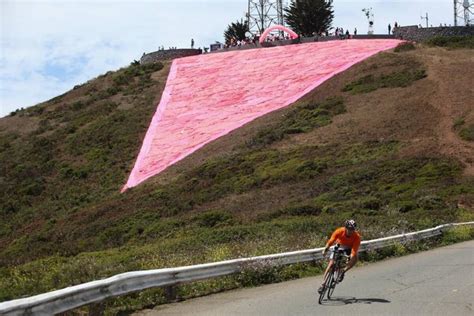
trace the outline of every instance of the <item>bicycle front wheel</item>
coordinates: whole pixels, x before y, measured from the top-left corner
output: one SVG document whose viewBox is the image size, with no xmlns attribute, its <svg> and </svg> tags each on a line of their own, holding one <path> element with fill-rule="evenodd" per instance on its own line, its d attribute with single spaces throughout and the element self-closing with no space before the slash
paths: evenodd
<svg viewBox="0 0 474 316">
<path fill-rule="evenodd" d="M 334 272 L 334 267 L 328 274 L 326 279 L 324 283 L 324 287 L 321 293 L 320 292 L 319 300 L 319 304 L 323 304 L 322 303 L 324 299 L 324 295 L 325 296 L 329 289 L 330 284 L 331 284 Z"/>
<path fill-rule="evenodd" d="M 339 271 L 338 269 L 334 269 L 332 275 L 331 273 L 330 281 L 329 283 L 327 296 L 328 300 L 330 300 L 335 289 L 337 282 Z"/>
<path fill-rule="evenodd" d="M 322 304 L 323 300 L 324 300 L 324 296 L 325 296 L 328 289 L 327 284 L 326 286 L 327 281 L 325 284 L 325 285 L 321 293 L 320 292 L 318 303 L 321 304 Z"/>
</svg>

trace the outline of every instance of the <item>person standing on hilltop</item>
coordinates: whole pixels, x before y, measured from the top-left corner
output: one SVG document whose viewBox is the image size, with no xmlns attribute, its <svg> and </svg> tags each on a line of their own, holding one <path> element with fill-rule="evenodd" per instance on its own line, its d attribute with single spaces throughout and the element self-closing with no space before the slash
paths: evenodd
<svg viewBox="0 0 474 316">
<path fill-rule="evenodd" d="M 391 25 L 389 22 L 388 27 L 388 35 L 392 34 L 391 33 Z"/>
<path fill-rule="evenodd" d="M 191 39 L 191 49 L 195 48 L 194 47 L 194 43 L 195 45 L 194 39 Z"/>
</svg>

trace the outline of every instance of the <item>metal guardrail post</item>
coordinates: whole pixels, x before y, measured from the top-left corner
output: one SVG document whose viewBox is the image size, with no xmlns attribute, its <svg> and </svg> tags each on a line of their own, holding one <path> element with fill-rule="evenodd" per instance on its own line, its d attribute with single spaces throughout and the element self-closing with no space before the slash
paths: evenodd
<svg viewBox="0 0 474 316">
<path fill-rule="evenodd" d="M 105 310 L 105 306 L 103 302 L 98 302 L 100 303 L 94 303 L 89 305 L 88 316 L 100 316 L 104 315 Z"/>
<path fill-rule="evenodd" d="M 177 295 L 177 290 L 175 285 L 170 285 L 172 286 L 168 286 L 164 287 L 166 300 L 169 302 L 173 302 L 176 301 Z"/>
</svg>

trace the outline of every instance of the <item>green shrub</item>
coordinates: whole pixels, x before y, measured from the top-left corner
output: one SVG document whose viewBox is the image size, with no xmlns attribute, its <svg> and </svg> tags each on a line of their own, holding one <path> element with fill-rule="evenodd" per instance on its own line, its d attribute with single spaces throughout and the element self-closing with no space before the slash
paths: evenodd
<svg viewBox="0 0 474 316">
<path fill-rule="evenodd" d="M 78 102 L 74 102 L 71 106 L 71 108 L 73 111 L 77 111 L 82 109 L 86 106 L 85 105 L 82 101 L 76 101 Z"/>
<path fill-rule="evenodd" d="M 111 96 L 115 95 L 121 91 L 121 90 L 120 86 L 113 86 L 111 87 L 106 90 L 108 95 Z"/>
<path fill-rule="evenodd" d="M 461 138 L 462 139 L 466 141 L 474 141 L 474 124 L 470 124 L 469 126 L 465 127 L 460 130 L 459 134 Z"/>
<path fill-rule="evenodd" d="M 281 278 L 280 273 L 284 267 L 276 265 L 270 261 L 261 260 L 257 262 L 245 264 L 242 265 L 240 273 L 236 277 L 237 281 L 244 287 L 248 287 L 257 286 L 257 285 L 274 283 L 282 281 L 282 276 Z"/>
<path fill-rule="evenodd" d="M 397 46 L 394 50 L 394 52 L 404 52 L 409 51 L 417 49 L 416 48 L 413 42 L 404 42 L 397 45 Z"/>
<path fill-rule="evenodd" d="M 470 240 L 474 239 L 474 227 L 470 226 L 457 226 L 459 227 L 454 227 L 449 229 L 445 231 L 444 232 L 442 236 L 442 243 L 445 244 L 450 244 L 463 241 Z"/>
<path fill-rule="evenodd" d="M 434 37 L 424 42 L 430 46 L 434 46 L 450 48 L 454 49 L 465 48 L 474 49 L 474 38 L 473 34 L 468 36 L 440 36 Z"/>
<path fill-rule="evenodd" d="M 453 124 L 453 128 L 456 130 L 457 130 L 462 126 L 466 123 L 465 122 L 464 118 L 460 117 L 456 119 Z"/>
<path fill-rule="evenodd" d="M 382 204 L 382 203 L 379 198 L 371 196 L 370 196 L 360 199 L 358 202 L 361 208 L 366 209 L 377 210 L 381 208 Z"/>
<path fill-rule="evenodd" d="M 225 225 L 232 224 L 232 216 L 229 214 L 225 212 L 221 211 L 208 211 L 203 213 L 196 216 L 195 219 L 198 223 L 199 226 L 204 227 L 213 227 Z"/>
<path fill-rule="evenodd" d="M 417 204 L 413 201 L 399 201 L 394 203 L 393 202 L 394 207 L 401 213 L 405 213 L 413 210 L 417 208 Z"/>
<path fill-rule="evenodd" d="M 435 195 L 426 195 L 428 196 L 423 196 L 417 199 L 417 206 L 420 208 L 430 210 L 437 209 L 441 209 L 446 207 L 446 205 L 443 200 L 439 197 Z"/>
<path fill-rule="evenodd" d="M 22 189 L 21 187 L 20 193 L 29 196 L 37 196 L 41 194 L 44 190 L 45 189 L 43 180 L 40 178 L 34 178 L 32 179 L 25 179 L 22 184 Z"/>
<path fill-rule="evenodd" d="M 286 114 L 281 121 L 259 131 L 257 135 L 246 144 L 250 147 L 261 147 L 266 146 L 283 139 L 288 135 L 308 132 L 316 128 L 330 124 L 333 116 L 341 114 L 345 112 L 344 100 L 339 97 L 332 97 L 319 104 L 310 102 L 296 107 Z"/>
<path fill-rule="evenodd" d="M 352 82 L 344 87 L 342 91 L 345 92 L 352 92 L 353 94 L 366 93 L 373 91 L 375 91 L 378 87 L 376 83 L 376 80 L 373 75 L 369 74 L 369 75 L 364 76 L 353 82 Z"/>
<path fill-rule="evenodd" d="M 345 86 L 342 90 L 344 92 L 350 92 L 353 94 L 358 94 L 371 92 L 376 90 L 380 88 L 387 88 L 406 87 L 410 85 L 414 82 L 421 79 L 427 77 L 425 69 L 414 68 L 416 69 L 407 69 L 403 71 L 394 72 L 387 75 L 375 76 L 371 74 L 365 76 Z"/>
</svg>

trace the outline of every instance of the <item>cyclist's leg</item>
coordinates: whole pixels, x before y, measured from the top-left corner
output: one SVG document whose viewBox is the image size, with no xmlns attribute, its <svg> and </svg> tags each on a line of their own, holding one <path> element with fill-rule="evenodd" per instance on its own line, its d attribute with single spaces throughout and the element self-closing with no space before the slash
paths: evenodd
<svg viewBox="0 0 474 316">
<path fill-rule="evenodd" d="M 319 287 L 318 292 L 321 293 L 324 287 L 326 280 L 328 276 L 329 272 L 334 264 L 334 246 L 333 246 L 328 250 L 330 251 L 329 262 L 324 274 L 321 286 Z"/>
<path fill-rule="evenodd" d="M 322 283 L 322 286 L 324 286 L 326 279 L 330 270 L 334 264 L 334 260 L 331 258 L 329 261 L 329 263 L 325 271 Z"/>
<path fill-rule="evenodd" d="M 351 269 L 356 263 L 358 260 L 358 258 L 357 253 L 355 256 L 351 257 L 347 265 L 344 270 L 344 273 Z"/>
<path fill-rule="evenodd" d="M 349 262 L 347 263 L 345 267 L 339 275 L 338 278 L 338 282 L 342 282 L 344 278 L 346 272 L 354 266 L 357 261 L 357 253 L 355 256 L 350 258 Z M 351 253 L 351 249 L 349 248 L 347 249 L 345 249 L 346 255 L 350 255 Z"/>
<path fill-rule="evenodd" d="M 325 271 L 322 283 L 320 287 L 318 289 L 318 293 L 320 294 L 322 293 L 325 286 L 327 276 L 328 278 L 329 276 L 329 272 L 334 264 L 334 260 L 330 258 L 328 266 Z"/>
</svg>

